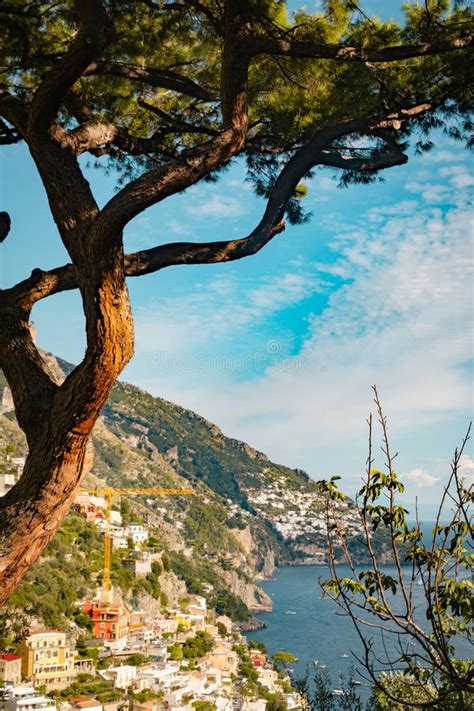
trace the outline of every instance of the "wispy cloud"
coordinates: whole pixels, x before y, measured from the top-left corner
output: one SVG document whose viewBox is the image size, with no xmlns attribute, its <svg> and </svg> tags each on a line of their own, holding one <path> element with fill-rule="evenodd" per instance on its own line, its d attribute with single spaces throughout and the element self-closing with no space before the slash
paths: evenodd
<svg viewBox="0 0 474 711">
<path fill-rule="evenodd" d="M 408 189 L 398 201 L 386 206 L 372 207 L 350 220 L 336 213 L 326 213 L 326 228 L 332 231 L 327 240 L 333 251 L 330 259 L 311 261 L 293 258 L 283 275 L 253 278 L 222 277 L 195 285 L 194 292 L 163 300 L 158 306 L 137 315 L 138 348 L 148 352 L 159 349 L 172 354 L 193 353 L 256 352 L 263 333 L 283 342 L 292 335 L 282 314 L 320 291 L 325 295 L 311 313 L 306 303 L 307 322 L 298 326 L 299 348 L 283 348 L 276 358 L 267 361 L 256 377 L 247 378 L 229 368 L 205 374 L 192 367 L 175 379 L 158 369 L 149 387 L 214 419 L 227 433 L 248 440 L 280 461 L 300 465 L 315 475 L 351 472 L 354 482 L 365 459 L 366 421 L 373 382 L 378 384 L 395 436 L 408 443 L 409 455 L 399 463 L 411 483 L 424 481 L 435 489 L 447 463 L 431 465 L 441 455 L 449 460 L 453 441 L 442 450 L 425 446 L 422 454 L 416 455 L 418 433 L 434 429 L 442 433 L 446 423 L 465 416 L 472 404 L 473 392 L 467 364 L 473 356 L 472 307 L 473 253 L 471 243 L 471 214 L 466 202 L 467 192 L 466 169 L 462 162 L 448 173 L 443 163 L 425 177 L 426 164 L 405 182 L 417 186 L 412 199 Z M 443 197 L 433 205 L 428 189 L 439 190 Z"/>
<path fill-rule="evenodd" d="M 135 321 L 137 345 L 140 352 L 157 352 L 170 355 L 190 356 L 204 346 L 210 345 L 218 349 L 220 344 L 230 339 L 232 345 L 238 338 L 243 339 L 251 327 L 257 327 L 274 315 L 300 302 L 316 292 L 326 288 L 326 283 L 312 270 L 306 268 L 298 273 L 289 272 L 276 277 L 261 277 L 257 280 L 248 280 L 245 284 L 232 277 L 221 276 L 206 282 L 198 282 L 193 291 L 180 294 L 171 298 L 166 298 L 154 307 L 138 310 Z"/>
<path fill-rule="evenodd" d="M 190 215 L 200 217 L 212 217 L 216 218 L 237 217 L 244 215 L 247 211 L 243 201 L 227 195 L 212 195 L 207 200 L 193 204 L 186 208 L 186 212 Z"/>
<path fill-rule="evenodd" d="M 401 478 L 411 484 L 413 484 L 418 488 L 426 487 L 426 486 L 430 487 L 436 484 L 440 481 L 440 477 L 436 477 L 430 474 L 424 470 L 420 468 L 416 468 L 402 475 L 401 474 Z"/>
<path fill-rule="evenodd" d="M 193 233 L 189 226 L 180 221 L 176 219 L 171 219 L 167 222 L 166 226 L 169 233 L 175 236 L 183 236 L 190 237 Z"/>
<path fill-rule="evenodd" d="M 474 459 L 467 454 L 463 454 L 460 459 L 459 474 L 464 483 L 465 486 L 474 486 Z"/>
</svg>

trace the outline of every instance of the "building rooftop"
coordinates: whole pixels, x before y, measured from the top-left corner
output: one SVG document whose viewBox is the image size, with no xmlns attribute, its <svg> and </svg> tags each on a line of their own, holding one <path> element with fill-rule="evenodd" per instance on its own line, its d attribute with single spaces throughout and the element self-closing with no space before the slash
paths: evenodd
<svg viewBox="0 0 474 711">
<path fill-rule="evenodd" d="M 10 661 L 21 660 L 21 657 L 11 653 L 0 653 L 0 659 L 6 661 Z"/>
<path fill-rule="evenodd" d="M 24 684 L 26 685 L 22 685 L 11 687 L 5 689 L 8 693 L 16 697 L 20 696 L 31 695 L 37 696 L 37 693 L 33 686 Z"/>
<path fill-rule="evenodd" d="M 33 700 L 35 705 L 46 705 L 55 708 L 55 704 L 52 698 L 44 696 L 33 696 L 29 698 L 21 698 L 16 701 L 19 707 L 25 706 L 26 707 L 31 706 Z"/>
</svg>

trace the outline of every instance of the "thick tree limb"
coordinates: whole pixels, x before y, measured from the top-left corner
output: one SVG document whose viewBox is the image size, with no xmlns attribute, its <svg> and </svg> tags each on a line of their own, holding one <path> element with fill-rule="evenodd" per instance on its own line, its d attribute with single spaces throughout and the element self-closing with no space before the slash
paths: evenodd
<svg viewBox="0 0 474 711">
<path fill-rule="evenodd" d="M 127 184 L 120 192 L 111 199 L 103 209 L 98 219 L 103 223 L 107 223 L 115 229 L 120 230 L 134 217 L 150 206 L 156 204 L 166 198 L 191 186 L 224 164 L 242 148 L 242 137 L 232 130 L 228 130 L 217 137 L 187 152 L 178 158 L 144 174 L 137 179 Z"/>
<path fill-rule="evenodd" d="M 0 353 L 0 367 L 3 371 L 11 387 L 17 419 L 29 442 L 33 439 L 42 412 L 50 409 L 52 400 L 56 387 L 48 366 L 39 352 L 34 343 L 29 326 L 30 310 L 14 304 L 1 310 Z"/>
<path fill-rule="evenodd" d="M 83 73 L 92 60 L 105 45 L 110 37 L 110 30 L 108 17 L 101 0 L 75 0 L 75 5 L 81 24 L 80 28 L 68 51 L 51 71 L 37 89 L 32 99 L 28 131 L 33 135 L 39 135 L 46 132 L 54 119 L 62 101 L 74 83 Z"/>
<path fill-rule="evenodd" d="M 224 7 L 225 33 L 222 54 L 221 85 L 221 104 L 224 126 L 232 129 L 243 137 L 247 133 L 248 123 L 247 88 L 248 74 L 251 56 L 244 51 L 245 43 L 251 30 L 251 17 L 249 0 L 226 0 Z"/>
<path fill-rule="evenodd" d="M 71 132 L 56 130 L 56 138 L 64 148 L 68 148 L 77 156 L 89 151 L 95 155 L 99 150 L 101 154 L 112 153 L 112 146 L 132 156 L 156 154 L 170 149 L 164 142 L 167 135 L 171 133 L 176 134 L 198 134 L 210 136 L 219 136 L 218 131 L 207 127 L 196 125 L 177 119 L 175 125 L 167 124 L 148 138 L 131 135 L 126 128 L 117 126 L 112 123 L 103 123 L 93 118 L 84 122 Z"/>
<path fill-rule="evenodd" d="M 97 59 L 94 59 L 85 69 L 81 75 L 85 76 L 104 75 L 117 77 L 131 81 L 135 81 L 152 86 L 171 90 L 181 94 L 205 101 L 211 101 L 216 100 L 216 96 L 206 88 L 202 87 L 192 80 L 174 71 L 147 67 L 140 67 L 135 65 Z"/>
<path fill-rule="evenodd" d="M 323 151 L 319 157 L 318 164 L 346 170 L 365 172 L 369 173 L 374 172 L 404 164 L 408 162 L 408 156 L 399 150 L 395 150 L 392 146 L 392 149 L 372 157 L 362 158 L 352 156 L 348 153 L 331 151 Z"/>
<path fill-rule="evenodd" d="M 474 37 L 471 33 L 464 37 L 436 42 L 430 42 L 414 45 L 401 45 L 376 49 L 341 45 L 327 45 L 289 39 L 274 38 L 266 36 L 251 36 L 246 39 L 242 50 L 254 57 L 261 54 L 313 59 L 327 59 L 342 62 L 358 62 L 381 63 L 394 62 L 412 58 L 442 54 L 460 50 L 473 46 Z"/>
<path fill-rule="evenodd" d="M 28 110 L 21 100 L 6 91 L 0 92 L 0 114 L 7 122 L 13 126 L 16 131 L 21 137 L 25 137 L 28 120 Z M 1 121 L 2 127 L 1 126 L 2 134 L 5 129 L 7 135 L 10 133 L 11 129 L 2 122 Z"/>
<path fill-rule="evenodd" d="M 225 0 L 225 21 L 226 31 L 222 56 L 221 101 L 223 117 L 223 131 L 208 142 L 186 152 L 177 159 L 146 173 L 128 184 L 108 202 L 98 217 L 98 231 L 103 233 L 107 231 L 112 234 L 120 232 L 131 219 L 148 207 L 172 195 L 189 187 L 225 164 L 244 147 L 248 126 L 247 103 L 247 85 L 249 62 L 238 50 L 242 38 L 248 32 L 248 0 Z"/>
<path fill-rule="evenodd" d="M 409 158 L 390 144 L 388 151 L 374 153 L 373 157 L 355 158 L 338 151 L 324 148 L 324 143 L 335 138 L 343 132 L 354 132 L 361 121 L 352 121 L 321 133 L 318 137 L 297 151 L 282 171 L 271 192 L 264 215 L 255 229 L 244 238 L 206 243 L 170 243 L 127 255 L 124 259 L 125 276 L 134 277 L 152 273 L 167 267 L 188 264 L 208 264 L 238 260 L 256 253 L 284 229 L 284 213 L 288 201 L 302 177 L 312 168 L 318 165 L 363 172 L 375 172 L 406 163 Z M 7 300 L 14 298 L 29 306 L 37 301 L 53 294 L 77 288 L 78 284 L 73 265 L 66 265 L 46 272 L 36 270 L 29 279 L 3 293 L 3 298 Z M 0 304 L 2 295 L 0 291 Z"/>
</svg>

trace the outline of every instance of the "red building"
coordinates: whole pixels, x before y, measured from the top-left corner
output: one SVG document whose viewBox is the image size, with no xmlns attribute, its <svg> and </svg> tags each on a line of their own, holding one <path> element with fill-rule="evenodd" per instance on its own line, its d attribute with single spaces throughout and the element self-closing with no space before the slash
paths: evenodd
<svg viewBox="0 0 474 711">
<path fill-rule="evenodd" d="M 105 515 L 102 509 L 93 503 L 87 501 L 77 499 L 73 504 L 73 509 L 82 516 L 89 522 L 97 522 L 105 519 Z"/>
<path fill-rule="evenodd" d="M 260 667 L 264 665 L 265 661 L 265 656 L 261 654 L 257 654 L 250 652 L 251 660 L 254 667 Z"/>
<path fill-rule="evenodd" d="M 119 603 L 108 603 L 96 600 L 84 603 L 83 610 L 94 622 L 93 633 L 95 637 L 107 640 L 117 640 L 126 636 L 128 629 L 128 614 L 123 605 Z"/>
<path fill-rule="evenodd" d="M 22 668 L 22 661 L 21 657 L 14 654 L 8 653 L 0 653 L 0 680 L 13 683 L 15 686 L 21 684 Z"/>
</svg>

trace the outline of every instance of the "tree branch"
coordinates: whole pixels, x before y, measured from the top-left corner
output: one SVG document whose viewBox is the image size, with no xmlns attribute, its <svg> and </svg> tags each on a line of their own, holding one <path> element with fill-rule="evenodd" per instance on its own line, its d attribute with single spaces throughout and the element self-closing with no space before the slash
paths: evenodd
<svg viewBox="0 0 474 711">
<path fill-rule="evenodd" d="M 218 168 L 223 166 L 244 147 L 248 127 L 247 86 L 249 60 L 240 51 L 241 44 L 248 31 L 248 0 L 225 0 L 225 35 L 222 55 L 221 98 L 223 125 L 221 133 L 211 140 L 183 153 L 179 157 L 165 165 L 149 171 L 127 185 L 107 203 L 98 218 L 97 231 L 112 234 L 118 234 L 131 219 L 147 208 L 180 191 L 186 189 Z M 107 225 L 107 230 L 100 228 Z"/>
<path fill-rule="evenodd" d="M 215 101 L 217 97 L 212 92 L 185 76 L 173 71 L 148 67 L 140 67 L 135 65 L 96 59 L 90 62 L 83 72 L 81 76 L 108 75 L 132 81 L 136 81 L 153 86 L 167 89 L 204 101 Z"/>
<path fill-rule="evenodd" d="M 21 137 L 25 137 L 28 120 L 28 111 L 25 105 L 20 99 L 6 91 L 0 92 L 0 115 L 9 123 L 13 126 L 16 131 Z M 11 130 L 7 125 L 5 128 L 7 137 Z M 4 130 L 4 123 L 2 120 L 2 134 Z"/>
<path fill-rule="evenodd" d="M 32 99 L 28 130 L 31 135 L 38 135 L 45 134 L 53 121 L 63 99 L 77 79 L 81 76 L 93 58 L 106 44 L 111 35 L 108 17 L 101 0 L 75 0 L 75 6 L 81 25 L 79 30 L 69 49 L 59 62 L 50 72 L 37 89 Z"/>
<path fill-rule="evenodd" d="M 222 31 L 222 22 L 213 14 L 209 8 L 196 0 L 183 0 L 183 2 L 155 2 L 152 0 L 141 0 L 141 2 L 157 12 L 170 11 L 194 11 L 205 16 L 217 32 Z"/>
<path fill-rule="evenodd" d="M 30 309 L 14 305 L 1 310 L 1 318 L 2 328 L 0 332 L 0 369 L 4 372 L 11 389 L 16 413 L 20 426 L 24 431 L 29 442 L 39 423 L 42 411 L 48 411 L 51 406 L 51 400 L 57 388 L 48 366 L 35 345 L 29 326 Z"/>
<path fill-rule="evenodd" d="M 246 39 L 243 50 L 254 56 L 262 54 L 294 57 L 299 58 L 328 59 L 343 62 L 367 62 L 371 63 L 392 62 L 413 58 L 447 53 L 468 48 L 474 45 L 474 36 L 470 34 L 464 37 L 440 42 L 430 42 L 414 45 L 401 45 L 376 49 L 339 45 L 325 45 L 291 39 L 281 39 L 254 35 Z"/>
<path fill-rule="evenodd" d="M 125 256 L 125 274 L 129 277 L 145 275 L 167 267 L 185 264 L 207 264 L 237 260 L 257 253 L 275 236 L 284 230 L 284 214 L 286 206 L 300 180 L 309 170 L 317 165 L 322 165 L 363 172 L 373 172 L 403 164 L 407 161 L 407 156 L 392 146 L 384 153 L 377 153 L 367 158 L 352 158 L 325 147 L 340 136 L 362 129 L 362 118 L 340 124 L 320 132 L 315 138 L 297 151 L 283 169 L 271 191 L 264 214 L 259 224 L 248 236 L 239 239 L 206 243 L 171 243 L 131 254 Z M 36 269 L 28 279 L 2 294 L 5 300 L 14 298 L 29 306 L 39 300 L 56 293 L 77 288 L 77 281 L 72 264 L 46 272 Z M 110 220 L 101 213 L 101 220 Z M 370 123 L 368 119 L 364 119 L 366 128 Z M 2 295 L 0 291 L 0 304 Z"/>
<path fill-rule="evenodd" d="M 201 134 L 213 136 L 218 136 L 218 131 L 209 127 L 197 125 L 184 120 L 180 117 L 176 117 L 165 112 L 158 107 L 143 100 L 138 100 L 138 105 L 161 118 L 167 124 L 167 132 L 180 133 Z"/>
<path fill-rule="evenodd" d="M 321 165 L 329 166 L 341 169 L 367 173 L 375 172 L 404 164 L 408 162 L 408 156 L 401 151 L 392 149 L 382 153 L 376 153 L 372 156 L 367 158 L 355 158 L 338 151 L 323 151 L 318 162 Z"/>
</svg>

